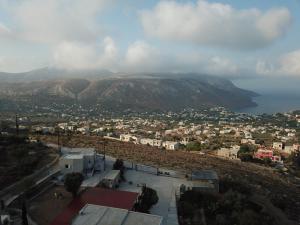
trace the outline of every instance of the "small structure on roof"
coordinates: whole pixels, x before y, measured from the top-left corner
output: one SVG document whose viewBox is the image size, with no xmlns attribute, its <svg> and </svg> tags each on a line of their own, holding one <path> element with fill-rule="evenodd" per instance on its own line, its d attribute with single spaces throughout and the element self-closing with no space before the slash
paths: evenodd
<svg viewBox="0 0 300 225">
<path fill-rule="evenodd" d="M 108 172 L 102 180 L 101 183 L 106 187 L 110 188 L 114 188 L 119 184 L 120 176 L 121 175 L 120 170 L 112 170 Z"/>
<path fill-rule="evenodd" d="M 96 154 L 95 149 L 91 148 L 86 149 L 78 148 L 62 148 L 62 151 L 65 155 L 62 156 L 59 163 L 61 171 L 64 174 L 75 172 L 85 173 L 93 170 L 95 166 L 95 162 Z"/>
<path fill-rule="evenodd" d="M 141 213 L 130 211 L 123 209 L 108 207 L 88 204 L 82 208 L 78 214 L 73 220 L 72 225 L 130 225 L 162 225 L 162 217 L 160 216 L 153 215 Z"/>
<path fill-rule="evenodd" d="M 219 179 L 217 173 L 213 170 L 202 170 L 198 171 L 192 171 L 191 177 L 190 179 L 191 183 L 190 187 L 191 185 L 192 190 L 201 191 L 212 191 L 219 192 Z"/>
</svg>

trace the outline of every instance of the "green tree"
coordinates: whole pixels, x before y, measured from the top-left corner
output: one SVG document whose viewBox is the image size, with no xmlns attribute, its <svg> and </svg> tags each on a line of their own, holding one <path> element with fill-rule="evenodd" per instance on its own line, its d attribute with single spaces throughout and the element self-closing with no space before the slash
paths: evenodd
<svg viewBox="0 0 300 225">
<path fill-rule="evenodd" d="M 239 157 L 241 161 L 246 162 L 248 162 L 252 160 L 253 158 L 252 154 L 248 153 L 238 153 L 238 157 Z"/>
<path fill-rule="evenodd" d="M 242 145 L 241 144 L 240 149 L 238 153 L 246 153 L 250 152 L 250 148 L 249 145 Z"/>
<path fill-rule="evenodd" d="M 64 184 L 65 187 L 68 192 L 72 193 L 74 199 L 76 197 L 79 189 L 84 179 L 83 175 L 80 173 L 68 173 L 70 174 L 66 174 Z"/>
<path fill-rule="evenodd" d="M 125 180 L 124 174 L 125 170 L 124 161 L 121 159 L 116 159 L 115 163 L 113 165 L 113 169 L 116 170 L 120 170 L 121 179 L 124 180 Z"/>
<path fill-rule="evenodd" d="M 139 198 L 139 200 L 135 207 L 137 211 L 145 213 L 148 213 L 150 208 L 157 203 L 159 199 L 157 193 L 154 189 L 144 186 L 142 189 L 142 193 Z"/>
<path fill-rule="evenodd" d="M 188 143 L 186 147 L 188 151 L 200 151 L 201 149 L 201 144 L 198 142 L 195 141 Z"/>
</svg>

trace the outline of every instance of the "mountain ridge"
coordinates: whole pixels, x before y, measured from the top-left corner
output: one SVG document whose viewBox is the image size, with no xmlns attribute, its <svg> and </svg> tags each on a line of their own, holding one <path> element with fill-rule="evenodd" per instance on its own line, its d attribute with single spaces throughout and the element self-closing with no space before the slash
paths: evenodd
<svg viewBox="0 0 300 225">
<path fill-rule="evenodd" d="M 122 74 L 103 71 L 77 71 L 73 73 L 72 71 L 65 72 L 61 70 L 45 69 L 19 74 L 14 74 L 14 77 L 8 78 L 0 83 L 0 99 L 4 99 L 9 100 L 22 98 L 32 103 L 39 104 L 36 100 L 42 96 L 44 101 L 50 104 L 54 101 L 74 103 L 78 103 L 86 107 L 91 107 L 94 105 L 99 105 L 106 110 L 121 111 L 129 109 L 139 111 L 163 110 L 161 111 L 172 110 L 176 111 L 185 108 L 192 108 L 199 109 L 207 107 L 222 106 L 232 109 L 237 109 L 256 105 L 251 98 L 258 95 L 253 92 L 236 87 L 231 81 L 221 77 L 191 73 L 176 73 L 178 74 L 164 73 Z M 0 78 L 6 74 L 0 73 Z"/>
</svg>

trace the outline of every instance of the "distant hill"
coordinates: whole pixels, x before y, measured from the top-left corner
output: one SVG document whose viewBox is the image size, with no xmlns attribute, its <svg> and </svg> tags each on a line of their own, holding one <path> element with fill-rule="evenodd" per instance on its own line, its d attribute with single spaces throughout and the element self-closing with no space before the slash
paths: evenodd
<svg viewBox="0 0 300 225">
<path fill-rule="evenodd" d="M 80 78 L 93 79 L 97 79 L 110 76 L 113 74 L 111 71 L 105 70 L 69 70 L 53 68 L 49 68 L 45 67 L 47 68 L 43 68 L 26 72 L 18 73 L 12 73 L 0 72 L 0 78 L 1 82 L 16 83 L 16 82 L 21 83 L 27 82 L 44 81 L 54 80 L 65 79 Z"/>
<path fill-rule="evenodd" d="M 117 74 L 107 71 L 76 71 L 76 72 L 52 69 L 42 69 L 20 74 L 12 74 L 0 73 L 0 100 L 8 100 L 26 98 L 29 102 L 40 103 L 35 99 L 42 99 L 43 104 L 55 101 L 67 104 L 77 102 L 84 106 L 100 105 L 100 107 L 104 109 L 121 111 L 129 109 L 140 111 L 163 110 L 180 110 L 184 108 L 191 108 L 200 109 L 205 107 L 222 106 L 232 109 L 255 106 L 252 98 L 256 93 L 238 88 L 230 81 L 226 79 L 213 76 L 194 74 Z"/>
</svg>

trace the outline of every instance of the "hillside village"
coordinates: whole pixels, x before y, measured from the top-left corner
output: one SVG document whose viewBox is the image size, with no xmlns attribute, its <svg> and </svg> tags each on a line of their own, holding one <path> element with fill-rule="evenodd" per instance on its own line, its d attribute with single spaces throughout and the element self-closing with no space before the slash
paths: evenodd
<svg viewBox="0 0 300 225">
<path fill-rule="evenodd" d="M 203 224 L 208 220 L 212 224 L 217 223 L 211 215 L 218 217 L 217 210 L 207 214 L 199 213 L 200 207 L 204 207 L 207 212 L 211 209 L 207 206 L 193 206 L 193 213 L 186 213 L 189 204 L 195 204 L 189 196 L 194 195 L 202 199 L 209 198 L 208 205 L 213 198 L 214 204 L 222 205 L 222 201 L 215 194 L 231 198 L 230 190 L 235 187 L 234 192 L 248 196 L 251 192 L 251 202 L 241 202 L 237 204 L 257 204 L 252 213 L 261 215 L 260 207 L 268 207 L 270 213 L 263 216 L 265 224 L 275 224 L 275 220 L 280 224 L 293 224 L 291 220 L 300 220 L 296 213 L 300 206 L 300 199 L 296 198 L 299 186 L 300 118 L 300 113 L 292 112 L 281 114 L 255 116 L 231 112 L 221 107 L 199 112 L 190 109 L 179 112 L 134 114 L 130 113 L 119 116 L 88 117 L 80 115 L 35 115 L 30 117 L 21 115 L 4 115 L 1 124 L 1 135 L 4 139 L 13 135 L 28 135 L 28 143 L 47 146 L 52 153 L 56 152 L 55 162 L 46 168 L 47 175 L 39 174 L 31 186 L 26 186 L 28 215 L 30 219 L 42 225 L 56 225 L 70 223 L 80 225 L 93 218 L 97 221 L 99 213 L 103 214 L 101 220 L 106 221 L 110 220 L 106 213 L 117 215 L 116 224 L 132 224 L 143 217 L 144 224 L 170 225 Z M 74 200 L 63 187 L 67 175 L 77 173 L 84 175 L 79 190 L 79 194 Z M 9 210 L 23 198 L 15 189 L 12 194 L 6 195 L 1 192 L 4 204 Z M 144 191 L 156 192 L 158 200 L 145 209 L 141 199 L 145 195 Z M 233 223 L 243 219 L 243 211 L 240 218 L 228 214 L 227 220 Z M 102 196 L 119 196 L 118 199 L 127 198 L 125 202 L 117 200 L 106 200 Z M 52 201 L 53 205 L 43 205 L 44 201 Z M 247 179 L 251 179 L 252 185 L 245 185 Z M 45 189 L 45 193 L 33 194 Z M 125 219 L 128 218 L 128 222 L 117 222 Z M 293 198 L 293 201 L 286 201 L 286 198 Z M 238 202 L 240 197 L 232 197 Z M 139 214 L 144 212 L 151 213 L 147 215 Z M 41 221 L 40 215 L 47 219 Z M 91 217 L 84 217 L 87 212 Z"/>
<path fill-rule="evenodd" d="M 231 112 L 221 107 L 217 107 L 199 112 L 192 110 L 185 110 L 179 113 L 170 112 L 168 113 L 147 113 L 139 115 L 132 113 L 122 116 L 116 116 L 90 117 L 86 120 L 86 116 L 61 114 L 58 118 L 50 115 L 37 115 L 37 119 L 25 117 L 19 117 L 20 123 L 19 129 L 29 129 L 32 134 L 65 135 L 91 135 L 104 137 L 113 140 L 118 140 L 122 142 L 131 142 L 135 144 L 146 145 L 168 150 L 178 150 L 210 154 L 234 160 L 246 160 L 250 158 L 270 160 L 273 162 L 282 164 L 290 155 L 298 152 L 300 136 L 299 130 L 300 122 L 300 115 L 295 112 L 282 114 L 256 116 Z M 241 147 L 250 154 L 241 154 L 242 157 L 237 157 Z M 48 118 L 43 122 L 43 118 Z"/>
</svg>

